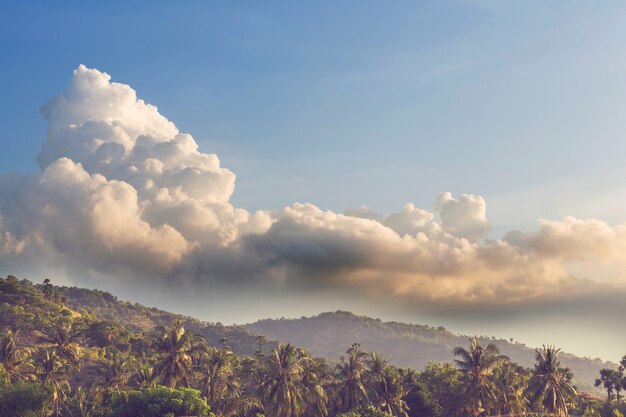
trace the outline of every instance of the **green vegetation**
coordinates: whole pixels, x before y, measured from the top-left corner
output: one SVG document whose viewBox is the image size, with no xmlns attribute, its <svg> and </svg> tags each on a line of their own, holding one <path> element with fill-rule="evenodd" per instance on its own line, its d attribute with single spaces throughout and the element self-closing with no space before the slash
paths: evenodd
<svg viewBox="0 0 626 417">
<path fill-rule="evenodd" d="M 6 314 L 0 315 L 0 417 L 177 417 L 181 416 L 258 417 L 481 417 L 504 415 L 567 416 L 570 412 L 591 417 L 624 417 L 619 394 L 624 387 L 623 368 L 602 370 L 596 383 L 607 391 L 608 401 L 575 392 L 572 371 L 560 364 L 559 350 L 552 347 L 537 350 L 533 368 L 524 368 L 500 353 L 497 345 L 472 338 L 447 352 L 452 363 L 430 363 L 421 371 L 393 366 L 381 353 L 366 351 L 356 342 L 335 361 L 314 356 L 293 344 L 272 341 L 241 329 L 214 325 L 140 306 L 120 302 L 106 293 L 56 287 L 48 280 L 41 286 L 10 277 L 0 280 L 0 306 Z M 249 342 L 254 349 L 252 353 L 235 353 L 230 336 L 235 336 L 238 346 Z M 135 327 L 114 319 L 113 312 L 123 318 L 136 320 Z M 85 296 L 85 300 L 73 299 L 77 293 Z M 212 343 L 202 331 L 212 334 Z"/>
<path fill-rule="evenodd" d="M 111 417 L 153 417 L 176 416 L 215 416 L 210 412 L 210 408 L 201 397 L 199 391 L 187 388 L 182 388 L 176 389 L 160 386 L 153 388 L 148 388 L 142 391 L 132 391 L 122 394 L 118 394 L 111 400 Z"/>
<path fill-rule="evenodd" d="M 313 317 L 304 317 L 296 319 L 265 319 L 246 326 L 252 332 L 306 348 L 311 354 L 333 360 L 344 353 L 345 347 L 356 341 L 360 343 L 363 350 L 382 353 L 394 366 L 423 370 L 430 362 L 453 362 L 454 356 L 450 353 L 458 346 L 464 346 L 469 336 L 459 336 L 441 327 L 384 321 L 356 315 L 345 311 L 323 313 Z M 604 391 L 593 385 L 602 368 L 616 369 L 618 365 L 597 359 L 583 358 L 561 352 L 559 359 L 562 365 L 571 369 L 575 377 L 574 382 L 579 389 L 599 395 Z M 477 341 L 482 345 L 494 344 L 500 352 L 522 367 L 533 368 L 536 357 L 535 350 L 511 339 L 507 340 L 477 335 Z"/>
</svg>

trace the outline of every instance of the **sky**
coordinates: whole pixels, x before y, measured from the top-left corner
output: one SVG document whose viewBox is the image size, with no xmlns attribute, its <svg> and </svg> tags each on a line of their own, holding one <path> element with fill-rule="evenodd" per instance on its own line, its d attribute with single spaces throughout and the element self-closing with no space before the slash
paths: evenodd
<svg viewBox="0 0 626 417">
<path fill-rule="evenodd" d="M 625 354 L 626 336 L 622 329 L 626 291 L 626 144 L 624 140 L 626 104 L 626 4 L 608 1 L 465 1 L 381 2 L 106 2 L 21 2 L 0 5 L 0 76 L 4 81 L 0 98 L 0 273 L 108 290 L 122 298 L 225 323 L 247 322 L 266 317 L 295 317 L 338 309 L 384 318 L 446 327 L 461 333 L 512 337 L 533 346 L 552 343 L 576 354 L 616 361 Z"/>
</svg>

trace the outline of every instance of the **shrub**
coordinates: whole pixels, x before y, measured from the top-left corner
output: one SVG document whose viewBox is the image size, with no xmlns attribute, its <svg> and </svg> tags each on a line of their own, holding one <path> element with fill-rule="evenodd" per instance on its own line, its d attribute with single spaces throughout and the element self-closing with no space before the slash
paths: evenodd
<svg viewBox="0 0 626 417">
<path fill-rule="evenodd" d="M 169 415 L 176 416 L 215 416 L 210 412 L 210 408 L 202 398 L 199 391 L 187 388 L 173 389 L 161 386 L 140 391 L 132 391 L 118 395 L 112 401 L 112 417 L 160 417 Z"/>
</svg>

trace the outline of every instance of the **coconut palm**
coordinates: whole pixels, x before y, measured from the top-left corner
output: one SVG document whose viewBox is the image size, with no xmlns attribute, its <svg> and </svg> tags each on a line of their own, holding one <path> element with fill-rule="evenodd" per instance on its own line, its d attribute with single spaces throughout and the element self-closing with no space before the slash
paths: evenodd
<svg viewBox="0 0 626 417">
<path fill-rule="evenodd" d="M 568 416 L 568 410 L 567 403 L 576 399 L 576 392 L 574 388 L 571 384 L 572 374 L 568 368 L 561 368 L 558 359 L 559 350 L 551 346 L 543 346 L 543 350 L 536 350 L 536 363 L 527 388 L 527 392 L 532 403 L 540 403 L 548 413 L 554 413 L 557 417 Z"/>
<path fill-rule="evenodd" d="M 380 380 L 383 376 L 385 371 L 388 367 L 388 361 L 378 352 L 372 352 L 369 356 L 366 361 L 368 368 L 369 377 L 374 381 Z"/>
<path fill-rule="evenodd" d="M 326 417 L 329 413 L 329 406 L 332 393 L 330 389 L 335 381 L 332 371 L 324 359 L 316 358 L 312 358 L 312 360 L 305 363 L 305 367 L 303 375 L 303 384 L 305 388 L 307 409 L 305 413 L 307 417 Z"/>
<path fill-rule="evenodd" d="M 522 414 L 528 410 L 528 401 L 524 395 L 524 391 L 527 383 L 528 375 L 528 370 L 510 362 L 506 362 L 497 368 L 494 373 L 494 380 L 496 391 L 496 407 L 500 415 Z"/>
<path fill-rule="evenodd" d="M 170 330 L 162 326 L 157 327 L 154 332 L 154 348 L 161 359 L 154 368 L 154 376 L 162 382 L 166 387 L 175 388 L 181 381 L 185 386 L 189 386 L 189 378 L 192 372 L 193 357 L 199 354 L 206 345 L 203 337 L 186 331 L 181 321 L 176 321 Z"/>
<path fill-rule="evenodd" d="M 82 329 L 78 328 L 73 321 L 69 321 L 66 319 L 59 319 L 54 325 L 48 328 L 46 334 L 38 340 L 46 347 L 55 349 L 59 357 L 64 359 L 75 367 L 79 366 L 82 351 L 79 342 L 82 335 Z"/>
<path fill-rule="evenodd" d="M 408 417 L 408 413 L 409 409 L 407 403 L 403 400 L 407 393 L 402 378 L 395 369 L 385 366 L 382 370 L 374 385 L 374 393 L 376 398 L 375 405 L 383 411 L 387 412 L 396 417 Z"/>
<path fill-rule="evenodd" d="M 70 367 L 65 358 L 61 357 L 58 350 L 53 346 L 42 351 L 38 363 L 36 370 L 38 377 L 43 384 L 48 385 L 52 388 L 52 400 L 55 411 L 55 415 L 58 416 L 61 402 L 65 400 L 70 390 L 69 376 L 70 374 Z"/>
<path fill-rule="evenodd" d="M 201 354 L 200 361 L 200 381 L 202 388 L 202 392 L 212 410 L 218 415 L 222 415 L 227 404 L 236 397 L 239 397 L 239 382 L 234 377 L 234 373 L 237 361 L 237 357 L 232 351 L 228 350 L 211 347 Z"/>
<path fill-rule="evenodd" d="M 121 352 L 115 348 L 107 349 L 106 358 L 98 370 L 99 376 L 99 383 L 106 388 L 109 388 L 118 391 L 126 384 L 134 372 L 132 359 L 131 358 L 129 352 Z"/>
<path fill-rule="evenodd" d="M 466 393 L 468 397 L 468 411 L 470 415 L 476 417 L 482 414 L 488 414 L 490 410 L 495 404 L 496 398 L 494 383 L 490 377 L 495 369 L 509 359 L 506 356 L 500 355 L 497 347 L 493 343 L 489 343 L 486 347 L 481 346 L 475 337 L 470 338 L 470 345 L 469 349 L 458 347 L 454 349 L 454 355 L 461 358 L 454 361 L 463 373 L 466 380 Z"/>
<path fill-rule="evenodd" d="M 93 417 L 100 414 L 100 407 L 104 400 L 103 390 L 96 385 L 89 388 L 81 387 L 82 386 L 77 387 L 74 393 L 68 401 L 68 407 L 71 416 L 80 417 Z"/>
<path fill-rule="evenodd" d="M 360 344 L 356 343 L 346 352 L 348 354 L 347 358 L 342 357 L 336 369 L 336 375 L 340 382 L 339 394 L 342 411 L 349 411 L 368 402 L 368 397 L 365 385 L 366 367 L 366 360 L 367 354 L 360 350 Z"/>
<path fill-rule="evenodd" d="M 256 341 L 258 345 L 258 351 L 256 351 L 260 354 L 263 354 L 263 345 L 268 342 L 268 340 L 265 336 L 259 335 L 260 336 L 256 336 Z"/>
<path fill-rule="evenodd" d="M 298 417 L 304 414 L 307 407 L 306 399 L 307 391 L 303 378 L 306 367 L 312 359 L 302 351 L 289 344 L 279 343 L 276 349 L 266 357 L 264 362 L 265 378 L 261 386 L 263 395 L 263 403 L 267 415 L 278 417 Z"/>
<path fill-rule="evenodd" d="M 11 382 L 19 381 L 27 379 L 32 375 L 34 368 L 28 361 L 33 351 L 29 348 L 18 347 L 16 335 L 11 330 L 7 330 L 0 340 L 0 363 L 4 368 L 8 377 Z"/>
<path fill-rule="evenodd" d="M 142 390 L 154 387 L 156 384 L 153 366 L 148 362 L 142 359 L 138 364 L 135 375 L 137 384 L 139 389 Z"/>
</svg>

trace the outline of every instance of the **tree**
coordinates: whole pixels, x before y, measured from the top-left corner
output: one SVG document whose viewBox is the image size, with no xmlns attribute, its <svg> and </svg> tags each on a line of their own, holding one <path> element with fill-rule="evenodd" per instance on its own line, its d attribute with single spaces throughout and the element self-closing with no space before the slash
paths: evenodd
<svg viewBox="0 0 626 417">
<path fill-rule="evenodd" d="M 400 377 L 396 370 L 389 367 L 384 367 L 374 386 L 374 392 L 377 400 L 375 404 L 380 409 L 387 412 L 396 417 L 408 417 L 409 408 L 407 404 L 404 400 L 406 393 L 404 386 Z"/>
<path fill-rule="evenodd" d="M 0 363 L 3 367 L 8 377 L 11 382 L 22 381 L 28 379 L 34 370 L 33 366 L 28 361 L 32 355 L 32 350 L 28 348 L 18 347 L 17 343 L 17 339 L 15 335 L 11 330 L 7 330 L 0 340 Z"/>
<path fill-rule="evenodd" d="M 189 415 L 198 416 L 215 416 L 210 412 L 210 408 L 202 398 L 200 392 L 194 389 L 184 388 L 174 389 L 160 386 L 140 391 L 131 391 L 123 395 L 119 394 L 112 400 L 112 407 L 111 417 L 152 417 L 175 416 L 185 416 Z"/>
<path fill-rule="evenodd" d="M 189 387 L 189 378 L 192 373 L 192 369 L 193 357 L 201 351 L 205 345 L 204 338 L 199 335 L 195 335 L 190 332 L 187 332 L 180 321 L 176 321 L 171 329 L 167 329 L 162 326 L 156 328 L 154 334 L 155 337 L 153 346 L 160 358 L 160 360 L 154 369 L 155 377 L 159 378 L 164 385 L 170 388 L 175 388 L 181 382 Z"/>
<path fill-rule="evenodd" d="M 67 398 L 67 395 L 71 388 L 69 381 L 69 367 L 64 358 L 60 357 L 56 348 L 49 348 L 42 351 L 41 356 L 38 362 L 37 373 L 42 384 L 50 387 L 52 394 L 52 402 L 54 407 L 56 417 L 59 415 L 60 404 Z"/>
<path fill-rule="evenodd" d="M 501 366 L 496 368 L 494 375 L 494 380 L 496 391 L 496 407 L 500 415 L 522 414 L 528 410 L 527 398 L 523 395 L 529 376 L 527 370 L 511 362 L 506 362 Z"/>
<path fill-rule="evenodd" d="M 258 350 L 259 354 L 263 354 L 263 345 L 268 342 L 268 340 L 265 336 L 259 335 L 260 336 L 256 336 L 256 341 L 258 345 Z"/>
<path fill-rule="evenodd" d="M 79 367 L 82 350 L 79 342 L 82 335 L 82 330 L 73 321 L 66 318 L 59 318 L 52 326 L 48 328 L 45 335 L 39 339 L 39 342 L 50 348 L 56 350 L 58 356 L 67 361 L 75 367 Z"/>
<path fill-rule="evenodd" d="M 337 417 L 394 417 L 393 415 L 383 411 L 370 405 L 371 406 L 362 406 L 355 409 L 349 412 L 341 414 Z"/>
<path fill-rule="evenodd" d="M 34 416 L 49 415 L 52 397 L 49 387 L 43 386 L 41 384 L 24 382 L 17 382 L 9 385 L 4 385 L 0 384 L 0 416 L 7 417 L 30 417 Z"/>
<path fill-rule="evenodd" d="M 367 360 L 368 368 L 369 384 L 372 395 L 370 397 L 378 408 L 394 415 L 403 417 L 407 416 L 408 407 L 403 398 L 406 393 L 401 377 L 397 372 L 388 365 L 388 361 L 378 352 L 372 352 Z"/>
<path fill-rule="evenodd" d="M 365 384 L 365 380 L 366 364 L 365 359 L 368 355 L 360 349 L 360 344 L 356 343 L 346 351 L 348 355 L 347 359 L 343 357 L 337 367 L 337 376 L 340 381 L 341 385 L 339 393 L 342 411 L 348 411 L 365 404 L 368 400 Z"/>
<path fill-rule="evenodd" d="M 91 417 L 107 415 L 103 409 L 104 397 L 104 393 L 101 388 L 94 384 L 91 388 L 77 387 L 73 395 L 67 400 L 67 408 L 71 417 Z"/>
<path fill-rule="evenodd" d="M 106 350 L 106 357 L 98 370 L 99 378 L 98 377 L 99 382 L 103 387 L 115 390 L 119 390 L 126 385 L 128 381 L 134 372 L 132 359 L 131 358 L 129 352 L 120 352 L 117 348 L 112 348 Z"/>
<path fill-rule="evenodd" d="M 277 347 L 264 361 L 265 380 L 262 384 L 263 402 L 266 414 L 276 417 L 299 417 L 306 411 L 306 389 L 303 379 L 306 366 L 312 359 L 302 351 L 289 344 L 279 343 Z"/>
<path fill-rule="evenodd" d="M 454 349 L 454 355 L 461 357 L 454 361 L 464 375 L 466 383 L 465 387 L 468 398 L 468 411 L 471 416 L 477 417 L 482 414 L 488 414 L 496 400 L 496 396 L 494 384 L 490 377 L 497 366 L 498 366 L 509 360 L 506 356 L 500 355 L 497 347 L 493 343 L 489 343 L 486 347 L 481 346 L 475 337 L 470 338 L 470 345 L 469 349 L 458 347 Z"/>
<path fill-rule="evenodd" d="M 237 361 L 237 357 L 232 351 L 228 350 L 212 347 L 202 353 L 200 363 L 200 381 L 202 388 L 202 393 L 207 399 L 209 405 L 214 412 L 218 415 L 223 415 L 226 409 L 234 400 L 239 394 L 239 383 L 234 377 L 234 372 Z"/>
<path fill-rule="evenodd" d="M 576 398 L 576 392 L 574 388 L 571 384 L 572 374 L 568 368 L 561 368 L 558 359 L 559 350 L 551 346 L 544 346 L 542 350 L 536 350 L 536 362 L 527 389 L 531 403 L 539 403 L 550 413 L 554 413 L 557 417 L 568 416 L 568 401 L 574 401 Z"/>
<path fill-rule="evenodd" d="M 407 405 L 409 417 L 440 417 L 442 414 L 442 407 L 436 400 L 427 385 L 423 381 L 420 374 L 409 368 L 398 370 L 406 393 L 403 399 Z"/>
<path fill-rule="evenodd" d="M 426 368 L 419 376 L 419 380 L 425 384 L 433 399 L 441 409 L 441 415 L 458 417 L 462 414 L 461 409 L 466 403 L 463 392 L 465 383 L 462 372 L 449 363 L 430 363 Z"/>
<path fill-rule="evenodd" d="M 618 370 L 608 369 L 600 369 L 600 378 L 595 380 L 595 386 L 597 387 L 601 385 L 607 390 L 607 399 L 610 403 L 614 392 L 616 394 L 617 404 L 619 408 L 620 401 L 621 395 L 620 397 L 621 390 L 625 387 L 626 383 L 626 379 L 624 377 L 624 369 L 621 365 Z"/>
<path fill-rule="evenodd" d="M 303 384 L 305 388 L 306 400 L 305 398 L 306 408 L 305 416 L 309 417 L 325 417 L 329 414 L 330 394 L 329 389 L 335 380 L 332 374 L 332 369 L 330 369 L 324 359 L 316 358 L 311 358 L 311 360 L 305 363 L 305 367 L 303 375 Z"/>
</svg>

